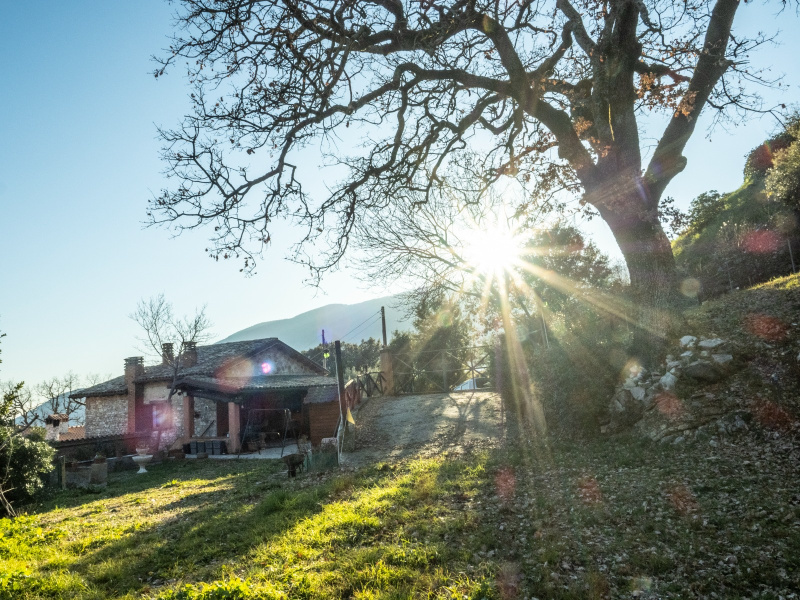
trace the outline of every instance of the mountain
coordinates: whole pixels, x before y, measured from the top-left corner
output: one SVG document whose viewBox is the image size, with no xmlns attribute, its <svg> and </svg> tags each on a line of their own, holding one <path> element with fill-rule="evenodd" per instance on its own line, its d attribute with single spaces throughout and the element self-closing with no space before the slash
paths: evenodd
<svg viewBox="0 0 800 600">
<path fill-rule="evenodd" d="M 390 340 L 394 331 L 409 331 L 414 329 L 411 320 L 406 318 L 402 307 L 398 307 L 400 300 L 398 296 L 388 296 L 355 304 L 330 304 L 298 315 L 292 318 L 259 323 L 243 329 L 217 342 L 222 343 L 276 337 L 296 350 L 304 350 L 315 347 L 321 342 L 321 333 L 324 328 L 327 342 L 338 340 L 351 343 L 357 343 L 370 337 L 381 339 L 380 307 L 385 307 L 387 327 L 387 334 Z"/>
</svg>

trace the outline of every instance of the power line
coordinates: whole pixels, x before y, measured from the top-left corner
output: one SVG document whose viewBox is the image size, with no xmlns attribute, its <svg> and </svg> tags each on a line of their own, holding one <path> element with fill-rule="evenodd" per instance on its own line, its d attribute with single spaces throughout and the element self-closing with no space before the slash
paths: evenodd
<svg viewBox="0 0 800 600">
<path fill-rule="evenodd" d="M 380 315 L 380 311 L 378 311 L 372 315 L 368 316 L 363 322 L 352 329 L 338 339 L 343 340 L 351 334 L 359 329 L 366 323 L 375 317 Z"/>
<path fill-rule="evenodd" d="M 350 339 L 355 339 L 355 336 L 356 337 L 354 332 L 360 331 L 366 329 L 371 326 L 375 325 L 380 319 L 380 313 L 379 313 L 376 318 L 373 318 L 370 323 L 368 323 L 350 332 L 354 334 L 353 335 Z M 344 337 L 343 340 L 341 341 L 344 341 Z"/>
</svg>

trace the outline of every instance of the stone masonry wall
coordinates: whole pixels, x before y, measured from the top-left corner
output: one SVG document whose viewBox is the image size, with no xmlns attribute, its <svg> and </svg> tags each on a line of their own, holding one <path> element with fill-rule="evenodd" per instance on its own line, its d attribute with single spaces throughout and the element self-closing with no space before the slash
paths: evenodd
<svg viewBox="0 0 800 600">
<path fill-rule="evenodd" d="M 90 397 L 86 399 L 85 433 L 87 438 L 108 435 L 123 434 L 127 432 L 128 418 L 128 399 L 127 395 L 106 397 Z"/>
<path fill-rule="evenodd" d="M 195 436 L 205 435 L 207 437 L 213 437 L 217 435 L 216 412 L 216 402 L 210 399 L 195 397 L 195 413 L 201 415 L 195 418 Z M 213 423 L 205 434 L 203 433 L 212 421 Z"/>
<path fill-rule="evenodd" d="M 281 375 L 312 374 L 317 373 L 297 360 L 279 351 L 273 350 L 268 350 L 251 359 L 238 361 L 220 370 L 216 375 L 220 377 L 243 378 L 266 374 Z M 263 366 L 266 362 L 269 370 L 265 371 Z"/>
</svg>

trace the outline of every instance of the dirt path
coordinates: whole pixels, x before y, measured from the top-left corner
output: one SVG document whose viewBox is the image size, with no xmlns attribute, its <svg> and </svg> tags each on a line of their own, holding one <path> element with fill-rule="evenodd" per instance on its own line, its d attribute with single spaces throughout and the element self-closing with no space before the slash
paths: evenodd
<svg viewBox="0 0 800 600">
<path fill-rule="evenodd" d="M 496 445 L 502 432 L 501 423 L 502 415 L 499 395 L 493 392 L 475 391 L 454 393 L 372 398 L 366 401 L 354 416 L 356 421 L 354 448 L 342 456 L 344 464 L 358 466 L 379 461 L 392 461 L 412 456 L 428 456 L 445 452 L 460 452 Z"/>
</svg>

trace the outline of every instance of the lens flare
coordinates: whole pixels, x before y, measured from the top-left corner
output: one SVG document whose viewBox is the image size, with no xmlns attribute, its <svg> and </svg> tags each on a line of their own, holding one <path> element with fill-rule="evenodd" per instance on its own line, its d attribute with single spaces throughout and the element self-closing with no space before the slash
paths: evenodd
<svg viewBox="0 0 800 600">
<path fill-rule="evenodd" d="M 513 229 L 498 223 L 483 229 L 472 232 L 464 247 L 464 258 L 469 268 L 477 274 L 487 276 L 497 276 L 510 271 L 520 262 L 523 244 L 521 236 Z"/>
<path fill-rule="evenodd" d="M 261 365 L 261 370 L 263 374 L 267 374 L 271 373 L 273 369 L 272 365 L 268 362 L 263 362 Z"/>
</svg>

